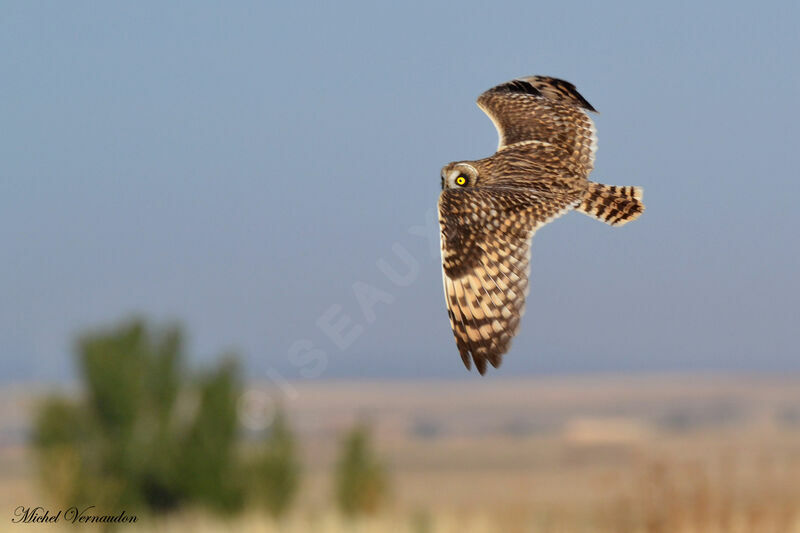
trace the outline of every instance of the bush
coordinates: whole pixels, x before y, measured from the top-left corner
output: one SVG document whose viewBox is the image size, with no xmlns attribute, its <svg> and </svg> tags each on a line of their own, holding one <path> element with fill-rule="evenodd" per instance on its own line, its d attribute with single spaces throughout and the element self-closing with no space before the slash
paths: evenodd
<svg viewBox="0 0 800 533">
<path fill-rule="evenodd" d="M 112 512 L 142 510 L 157 512 L 169 511 L 184 503 L 197 503 L 228 511 L 238 508 L 243 503 L 234 447 L 236 432 L 236 402 L 241 388 L 235 363 L 228 361 L 198 381 L 187 378 L 183 366 L 182 333 L 176 326 L 156 332 L 139 319 L 115 328 L 86 335 L 78 342 L 77 360 L 86 395 L 80 401 L 55 395 L 44 402 L 36 418 L 33 439 L 47 490 L 63 505 L 94 505 L 100 511 Z M 196 408 L 181 409 L 182 400 L 199 397 Z"/>
<path fill-rule="evenodd" d="M 185 435 L 181 437 L 181 454 L 178 462 L 181 492 L 190 500 L 221 511 L 235 511 L 243 505 L 243 491 L 242 474 L 235 448 L 237 429 L 237 400 L 240 394 L 235 363 L 229 359 L 222 364 L 218 370 L 203 377 L 199 385 L 199 408 Z"/>
<path fill-rule="evenodd" d="M 299 487 L 300 465 L 295 452 L 295 441 L 284 413 L 282 409 L 278 409 L 270 429 L 270 434 L 256 463 L 254 470 L 256 477 L 255 484 L 259 501 L 264 505 L 273 517 L 278 518 L 283 517 L 290 507 L 295 497 Z"/>
<path fill-rule="evenodd" d="M 384 466 L 375 456 L 371 448 L 369 427 L 364 424 L 358 424 L 348 433 L 343 441 L 341 454 L 336 467 L 336 499 L 339 507 L 343 514 L 350 516 L 361 514 L 372 514 L 377 510 L 386 498 L 387 492 L 387 478 Z"/>
</svg>

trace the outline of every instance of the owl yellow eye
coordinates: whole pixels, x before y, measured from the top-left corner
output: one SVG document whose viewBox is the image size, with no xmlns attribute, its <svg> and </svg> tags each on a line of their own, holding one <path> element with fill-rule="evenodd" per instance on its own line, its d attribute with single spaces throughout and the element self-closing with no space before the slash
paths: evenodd
<svg viewBox="0 0 800 533">
<path fill-rule="evenodd" d="M 462 175 L 461 175 L 456 178 L 455 183 L 460 186 L 462 186 L 466 185 L 467 181 L 466 177 Z"/>
</svg>

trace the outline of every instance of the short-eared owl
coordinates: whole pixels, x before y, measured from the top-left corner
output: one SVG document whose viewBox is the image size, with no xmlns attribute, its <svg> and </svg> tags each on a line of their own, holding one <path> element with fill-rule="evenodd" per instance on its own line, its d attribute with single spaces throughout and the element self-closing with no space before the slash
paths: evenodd
<svg viewBox="0 0 800 533">
<path fill-rule="evenodd" d="M 498 367 L 519 327 L 527 293 L 531 239 L 536 230 L 572 208 L 614 226 L 619 226 L 637 218 L 644 211 L 641 188 L 631 186 L 610 186 L 589 181 L 597 145 L 595 127 L 588 113 L 595 110 L 571 83 L 550 77 L 532 76 L 503 83 L 481 94 L 476 103 L 492 120 L 499 134 L 499 145 L 495 154 L 485 159 L 449 163 L 441 171 L 442 191 L 439 200 L 444 289 L 449 318 L 461 358 L 469 370 L 473 360 L 479 372 L 484 375 L 488 364 Z"/>
</svg>

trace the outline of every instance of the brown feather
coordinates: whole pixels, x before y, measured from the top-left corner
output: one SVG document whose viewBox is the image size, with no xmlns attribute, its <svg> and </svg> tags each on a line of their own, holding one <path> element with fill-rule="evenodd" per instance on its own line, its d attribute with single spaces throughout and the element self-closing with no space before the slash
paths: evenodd
<svg viewBox="0 0 800 533">
<path fill-rule="evenodd" d="M 498 151 L 490 157 L 479 160 L 451 163 L 443 168 L 439 209 L 444 289 L 450 323 L 462 361 L 469 370 L 473 362 L 479 373 L 484 374 L 488 364 L 498 368 L 518 331 L 529 286 L 530 244 L 536 230 L 574 207 L 611 224 L 620 225 L 637 217 L 644 209 L 639 188 L 606 186 L 590 182 L 588 178 L 593 166 L 596 141 L 594 125 L 587 112 L 595 110 L 569 82 L 548 77 L 533 76 L 504 83 L 484 92 L 478 99 L 478 104 L 494 122 L 500 138 Z"/>
</svg>

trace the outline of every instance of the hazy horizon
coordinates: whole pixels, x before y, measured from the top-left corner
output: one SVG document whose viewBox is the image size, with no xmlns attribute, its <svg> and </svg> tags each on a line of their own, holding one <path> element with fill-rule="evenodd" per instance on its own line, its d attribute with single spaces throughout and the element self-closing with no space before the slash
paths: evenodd
<svg viewBox="0 0 800 533">
<path fill-rule="evenodd" d="M 540 230 L 533 240 L 530 296 L 520 332 L 495 377 L 535 374 L 671 371 L 798 372 L 796 341 L 800 268 L 797 157 L 800 79 L 797 3 L 779 2 L 768 8 L 741 3 L 657 5 L 463 4 L 458 13 L 443 2 L 399 6 L 325 5 L 311 11 L 301 6 L 237 3 L 220 10 L 213 3 L 104 5 L 12 2 L 4 5 L 0 26 L 4 96 L 0 105 L 0 238 L 4 254 L 0 266 L 0 382 L 63 381 L 72 378 L 74 335 L 136 315 L 185 325 L 194 366 L 233 348 L 243 356 L 248 379 L 358 378 L 363 377 L 467 378 L 450 331 L 443 298 L 435 212 L 441 166 L 451 161 L 489 156 L 497 145 L 495 127 L 474 103 L 478 93 L 504 80 L 536 73 L 569 79 L 596 109 L 599 146 L 593 179 L 611 184 L 643 186 L 647 210 L 639 220 L 618 230 L 573 213 Z"/>
</svg>

